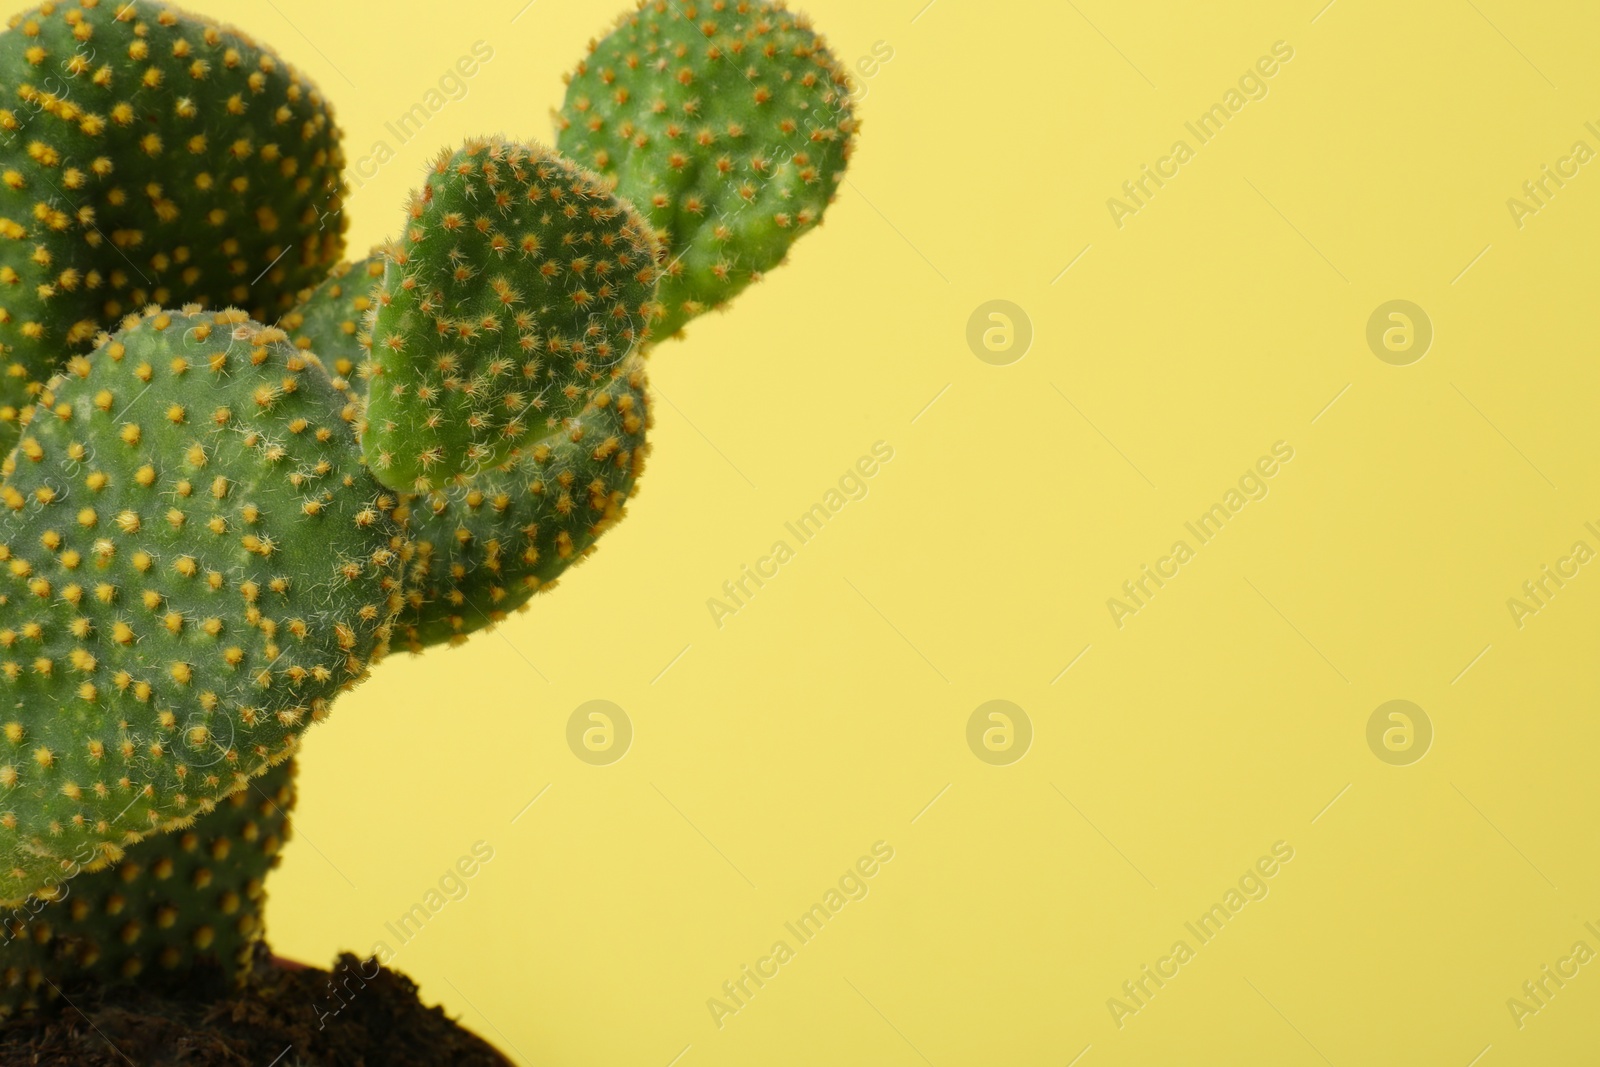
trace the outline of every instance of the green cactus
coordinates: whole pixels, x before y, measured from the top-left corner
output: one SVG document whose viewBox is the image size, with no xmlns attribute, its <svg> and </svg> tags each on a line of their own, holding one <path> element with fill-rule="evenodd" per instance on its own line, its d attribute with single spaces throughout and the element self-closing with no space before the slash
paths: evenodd
<svg viewBox="0 0 1600 1067">
<path fill-rule="evenodd" d="M 405 604 L 396 620 L 396 631 L 414 653 L 443 642 L 455 643 L 525 605 L 533 593 L 550 591 L 567 567 L 591 554 L 601 533 L 621 519 L 649 454 L 645 438 L 651 417 L 643 363 L 635 356 L 612 370 L 612 377 L 589 392 L 585 407 L 559 429 L 520 449 L 505 465 L 415 496 L 402 493 L 397 514 L 405 519 L 415 549 L 405 582 Z M 363 393 L 369 338 L 362 326 L 375 306 L 384 260 L 378 253 L 354 264 L 342 264 L 283 321 L 298 347 L 315 352 L 348 379 L 353 392 Z"/>
<path fill-rule="evenodd" d="M 656 245 L 643 221 L 593 176 L 541 147 L 490 139 L 440 156 L 421 192 L 412 198 L 404 237 L 389 248 L 372 331 L 373 370 L 363 444 L 371 469 L 385 484 L 400 490 L 440 488 L 452 478 L 501 466 L 517 448 L 545 436 L 583 409 L 591 389 L 608 378 L 645 334 L 656 287 Z"/>
<path fill-rule="evenodd" d="M 603 175 L 652 222 L 670 258 L 660 290 L 662 317 L 651 330 L 654 338 L 669 337 L 697 315 L 723 305 L 783 260 L 794 240 L 820 223 L 852 154 L 858 123 L 853 114 L 847 75 L 805 19 L 768 0 L 641 0 L 638 11 L 625 15 L 570 76 L 565 102 L 557 117 L 559 151 Z"/>
<path fill-rule="evenodd" d="M 241 976 L 261 935 L 265 876 L 278 864 L 280 848 L 289 835 L 288 814 L 294 804 L 293 760 L 280 764 L 229 797 L 186 830 L 147 838 L 131 847 L 116 865 L 74 877 L 46 898 L 34 897 L 0 916 L 0 1017 L 31 1010 L 85 985 L 124 982 L 182 984 L 197 970 L 211 970 L 228 979 Z"/>
<path fill-rule="evenodd" d="M 0 484 L 0 683 L 14 709 L 0 722 L 0 786 L 9 810 L 0 815 L 0 900 L 15 900 L 51 882 L 89 845 L 106 861 L 143 834 L 182 825 L 289 753 L 301 729 L 323 716 L 336 692 L 360 679 L 385 646 L 408 549 L 390 515 L 397 501 L 364 471 L 354 437 L 358 411 L 281 330 L 253 325 L 242 313 L 186 311 L 138 316 L 88 357 L 76 357 L 43 395 Z"/>
<path fill-rule="evenodd" d="M 60 0 L 11 18 L 11 30 L 0 35 L 0 352 L 0 422 L 13 422 L 36 388 L 69 356 L 88 349 L 101 329 L 147 304 L 240 306 L 264 322 L 289 309 L 298 290 L 316 281 L 343 253 L 340 134 L 321 92 L 288 65 L 238 31 L 143 0 Z M 6 448 L 16 439 L 0 429 Z"/>
<path fill-rule="evenodd" d="M 537 145 L 488 138 L 442 154 L 408 207 L 403 234 L 369 259 L 328 269 L 342 249 L 338 132 L 318 92 L 243 35 L 137 0 L 47 2 L 0 35 L 0 443 L 22 437 L 0 469 L 0 696 L 0 884 L 1 1014 L 35 1008 L 59 990 L 167 975 L 184 982 L 208 966 L 237 979 L 260 933 L 261 882 L 286 834 L 300 734 L 384 655 L 394 632 L 415 651 L 464 638 L 519 609 L 592 550 L 638 488 L 651 418 L 643 349 L 779 264 L 793 240 L 823 218 L 856 134 L 843 73 L 803 20 L 763 0 L 645 3 L 600 44 L 571 81 L 560 142 L 576 163 Z M 4 111 L 12 93 L 32 111 Z M 42 77 L 60 63 L 60 88 Z"/>
</svg>

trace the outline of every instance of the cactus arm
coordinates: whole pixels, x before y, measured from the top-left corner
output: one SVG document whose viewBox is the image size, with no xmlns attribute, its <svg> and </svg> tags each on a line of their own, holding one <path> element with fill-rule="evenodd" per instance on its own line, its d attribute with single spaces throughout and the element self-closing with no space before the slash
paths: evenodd
<svg viewBox="0 0 1600 1067">
<path fill-rule="evenodd" d="M 373 370 L 363 444 L 371 469 L 385 484 L 404 491 L 442 487 L 450 478 L 499 467 L 520 447 L 546 435 L 582 410 L 592 389 L 609 378 L 645 335 L 655 295 L 657 245 L 639 216 L 591 174 L 541 147 L 492 139 L 440 156 L 421 191 L 411 202 L 404 237 L 389 248 L 372 329 Z"/>
<path fill-rule="evenodd" d="M 296 738 L 385 649 L 408 548 L 390 514 L 396 500 L 362 468 L 351 401 L 282 331 L 252 324 L 241 313 L 195 311 L 140 316 L 86 357 L 75 358 L 44 394 L 0 485 L 0 692 L 8 707 L 0 728 L 0 900 L 18 900 L 77 863 L 92 867 L 148 833 L 184 825 L 290 752 Z"/>
<path fill-rule="evenodd" d="M 649 219 L 668 249 L 668 265 L 660 288 L 661 318 L 651 329 L 654 338 L 673 336 L 688 320 L 726 303 L 782 261 L 795 240 L 821 223 L 852 153 L 857 129 L 846 73 L 805 19 L 768 0 L 702 4 L 649 0 L 624 17 L 570 76 L 565 102 L 557 117 L 559 151 L 604 176 Z"/>
<path fill-rule="evenodd" d="M 526 448 L 508 464 L 408 501 L 409 525 L 417 550 L 407 573 L 405 603 L 395 625 L 413 652 L 443 642 L 456 643 L 524 606 L 533 594 L 551 590 L 562 573 L 594 551 L 599 537 L 624 517 L 628 500 L 635 494 L 648 452 L 646 436 L 650 413 L 644 363 L 637 355 L 617 370 L 617 377 L 591 392 L 586 407 L 559 429 Z"/>
</svg>

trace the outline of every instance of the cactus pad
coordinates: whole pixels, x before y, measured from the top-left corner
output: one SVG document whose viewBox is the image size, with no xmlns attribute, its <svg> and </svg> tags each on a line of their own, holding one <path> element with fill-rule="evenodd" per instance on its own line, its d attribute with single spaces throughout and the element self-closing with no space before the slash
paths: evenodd
<svg viewBox="0 0 1600 1067">
<path fill-rule="evenodd" d="M 373 473 L 396 490 L 438 487 L 457 476 L 501 466 L 519 446 L 544 437 L 583 409 L 591 390 L 621 366 L 648 329 L 657 280 L 656 245 L 649 228 L 629 206 L 615 198 L 597 177 L 541 147 L 488 139 L 440 156 L 409 208 L 405 236 L 389 248 L 372 333 L 373 370 L 363 444 Z"/>
<path fill-rule="evenodd" d="M 134 981 L 145 986 L 169 976 L 173 985 L 194 981 L 196 967 L 217 967 L 225 977 L 240 978 L 261 935 L 265 875 L 279 863 L 279 850 L 289 835 L 288 814 L 294 805 L 293 760 L 284 762 L 221 801 L 186 830 L 152 836 L 130 847 L 118 864 L 92 873 L 82 874 L 59 887 L 49 900 L 32 898 L 0 915 L 0 1016 L 34 1010 L 63 992 L 70 998 L 76 988 Z"/>
<path fill-rule="evenodd" d="M 654 337 L 670 336 L 696 315 L 721 306 L 782 261 L 793 241 L 820 223 L 850 158 L 856 129 L 845 72 L 804 18 L 766 0 L 645 0 L 597 44 L 571 77 L 563 108 L 557 115 L 559 151 L 613 181 L 618 193 L 646 214 L 668 249 L 669 262 L 659 291 L 664 317 L 651 329 Z"/>
<path fill-rule="evenodd" d="M 406 580 L 406 603 L 395 623 L 412 652 L 444 641 L 454 642 L 505 617 L 536 593 L 549 590 L 563 571 L 592 552 L 600 535 L 622 518 L 648 455 L 645 437 L 650 418 L 643 360 L 636 356 L 617 372 L 616 378 L 591 392 L 586 407 L 561 428 L 526 448 L 507 465 L 406 501 L 416 551 Z"/>
<path fill-rule="evenodd" d="M 6 372 L 0 379 L 0 420 L 15 420 L 30 381 L 43 382 L 67 356 L 89 349 L 100 330 L 148 303 L 243 307 L 265 322 L 278 316 L 343 253 L 342 150 L 330 109 L 316 88 L 273 54 L 236 31 L 146 0 L 59 0 L 14 17 L 0 39 L 0 340 Z"/>
<path fill-rule="evenodd" d="M 358 413 L 313 358 L 239 312 L 185 312 L 138 315 L 88 356 L 75 357 L 41 397 L 0 482 L 0 900 L 17 899 L 60 875 L 87 843 L 106 860 L 149 831 L 180 826 L 289 753 L 300 731 L 324 715 L 333 696 L 361 678 L 385 646 L 408 548 L 391 516 L 396 499 L 365 472 L 354 433 Z"/>
<path fill-rule="evenodd" d="M 458 642 L 523 605 L 536 592 L 550 590 L 564 569 L 591 553 L 599 536 L 622 517 L 647 457 L 646 432 L 650 418 L 644 366 L 638 356 L 612 371 L 614 376 L 589 392 L 585 408 L 560 428 L 519 451 L 505 466 L 453 481 L 419 496 L 401 495 L 401 508 L 416 551 L 407 572 L 404 606 L 396 619 L 396 630 L 413 652 L 441 642 Z M 381 277 L 384 262 L 377 256 L 339 268 L 282 322 L 300 348 L 313 352 L 349 378 L 353 394 L 363 392 L 367 340 L 361 323 L 372 303 L 373 279 Z"/>
</svg>

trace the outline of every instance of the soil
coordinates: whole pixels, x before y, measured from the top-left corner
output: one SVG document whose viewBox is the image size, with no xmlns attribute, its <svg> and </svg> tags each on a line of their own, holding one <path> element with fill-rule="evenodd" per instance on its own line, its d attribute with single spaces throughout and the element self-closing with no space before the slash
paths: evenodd
<svg viewBox="0 0 1600 1067">
<path fill-rule="evenodd" d="M 219 973 L 193 975 L 180 990 L 127 986 L 108 989 L 63 990 L 64 998 L 37 1016 L 10 1021 L 0 1028 L 0 1067 L 290 1067 L 510 1067 L 510 1061 L 484 1041 L 460 1027 L 439 1008 L 422 1006 L 414 983 L 404 975 L 345 954 L 330 971 L 277 960 L 261 945 L 245 989 L 228 989 Z"/>
</svg>

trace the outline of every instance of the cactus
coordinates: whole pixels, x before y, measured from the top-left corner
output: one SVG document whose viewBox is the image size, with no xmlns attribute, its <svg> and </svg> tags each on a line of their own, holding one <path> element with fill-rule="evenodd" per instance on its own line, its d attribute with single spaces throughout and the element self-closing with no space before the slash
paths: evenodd
<svg viewBox="0 0 1600 1067">
<path fill-rule="evenodd" d="M 847 75 L 805 19 L 768 0 L 641 0 L 638 11 L 625 15 L 570 76 L 565 102 L 557 117 L 559 151 L 602 174 L 646 215 L 669 250 L 670 262 L 660 288 L 662 314 L 652 331 L 655 337 L 672 336 L 689 320 L 728 301 L 783 260 L 792 242 L 821 222 L 851 155 L 858 126 L 849 97 Z"/>
<path fill-rule="evenodd" d="M 649 229 L 629 206 L 610 195 L 594 176 L 540 147 L 491 139 L 440 156 L 426 185 L 412 200 L 404 237 L 389 248 L 372 331 L 373 368 L 363 445 L 374 473 L 393 489 L 438 488 L 451 478 L 501 466 L 519 446 L 545 436 L 583 408 L 590 390 L 613 374 L 645 332 L 656 287 L 656 247 Z"/>
<path fill-rule="evenodd" d="M 97 872 L 80 874 L 46 899 L 34 898 L 0 916 L 0 1016 L 37 1009 L 42 1003 L 87 984 L 125 981 L 183 983 L 198 969 L 235 977 L 247 966 L 262 925 L 265 875 L 278 863 L 294 801 L 294 761 L 286 761 L 227 798 L 184 831 L 150 837 L 130 847 L 121 862 Z"/>
<path fill-rule="evenodd" d="M 416 550 L 405 582 L 405 604 L 395 622 L 412 652 L 443 642 L 456 643 L 525 605 L 533 593 L 550 591 L 565 568 L 591 554 L 601 533 L 620 520 L 644 466 L 650 412 L 643 363 L 635 356 L 614 369 L 612 378 L 589 394 L 584 409 L 558 429 L 517 452 L 506 465 L 416 496 L 402 495 L 400 508 Z M 341 265 L 283 321 L 299 347 L 319 353 L 359 391 L 363 390 L 370 337 L 361 326 L 375 306 L 384 260 L 377 254 L 357 263 Z"/>
<path fill-rule="evenodd" d="M 241 313 L 188 311 L 139 315 L 87 357 L 75 357 L 41 396 L 0 488 L 0 682 L 14 708 L 1 725 L 0 778 L 10 810 L 0 816 L 0 899 L 14 900 L 58 877 L 89 846 L 91 868 L 146 833 L 183 825 L 289 752 L 298 733 L 324 714 L 336 692 L 360 679 L 386 643 L 407 547 L 390 515 L 397 501 L 362 468 L 355 440 L 356 409 L 309 356 L 290 344 L 282 330 L 254 325 Z"/>
<path fill-rule="evenodd" d="M 88 348 L 102 329 L 147 304 L 240 306 L 263 322 L 281 313 L 343 253 L 342 152 L 332 113 L 318 90 L 273 54 L 237 31 L 140 0 L 62 0 L 14 17 L 0 40 L 0 339 L 7 371 L 0 379 L 0 421 L 13 423 L 34 390 L 67 358 Z"/>
<path fill-rule="evenodd" d="M 0 1014 L 35 1008 L 62 989 L 169 975 L 181 982 L 210 967 L 238 981 L 259 937 L 262 882 L 286 833 L 300 735 L 383 657 L 395 633 L 414 651 L 461 640 L 519 608 L 592 550 L 638 488 L 651 420 L 643 351 L 699 312 L 725 304 L 822 219 L 856 133 L 843 73 L 803 20 L 765 2 L 647 3 L 598 46 L 570 83 L 561 155 L 535 144 L 485 138 L 440 155 L 409 204 L 400 237 L 366 260 L 328 268 L 342 251 L 338 132 L 317 90 L 241 34 L 137 0 L 44 3 L 0 35 L 0 106 L 13 92 L 32 112 L 0 111 L 0 381 L 0 441 L 21 438 L 0 467 L 0 692 L 0 899 Z M 55 62 L 64 68 L 59 89 L 34 74 Z"/>
</svg>

